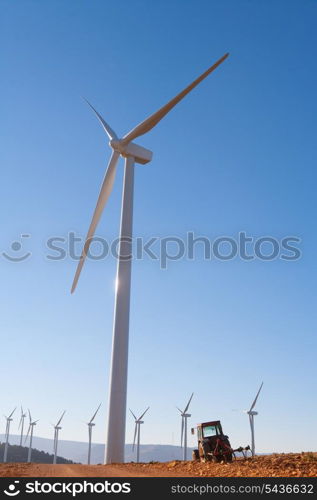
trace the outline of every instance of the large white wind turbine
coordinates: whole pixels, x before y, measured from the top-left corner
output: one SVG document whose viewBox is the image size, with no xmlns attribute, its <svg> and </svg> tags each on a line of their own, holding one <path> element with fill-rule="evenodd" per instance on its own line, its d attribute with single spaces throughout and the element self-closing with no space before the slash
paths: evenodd
<svg viewBox="0 0 317 500">
<path fill-rule="evenodd" d="M 190 415 L 192 414 L 187 413 L 190 404 L 194 393 L 193 392 L 184 410 L 180 410 L 177 406 L 177 408 L 181 414 L 182 421 L 181 422 L 181 447 L 183 447 L 183 460 L 186 461 L 187 459 L 187 419 L 192 416 Z"/>
<path fill-rule="evenodd" d="M 133 444 L 132 450 L 134 451 L 135 443 L 137 444 L 136 453 L 136 462 L 139 463 L 140 449 L 140 426 L 145 422 L 141 420 L 149 409 L 149 406 L 138 419 L 130 408 L 130 411 L 135 420 L 135 428 Z"/>
<path fill-rule="evenodd" d="M 12 417 L 16 409 L 16 407 L 7 418 L 5 415 L 6 421 L 5 442 L 4 455 L 3 463 L 7 462 L 8 445 L 9 443 L 10 426 L 11 422 L 13 419 Z"/>
<path fill-rule="evenodd" d="M 31 461 L 32 446 L 33 436 L 34 427 L 38 421 L 33 421 L 31 415 L 30 410 L 28 410 L 29 416 L 29 426 L 25 440 L 26 443 L 29 433 L 30 435 L 29 446 L 28 451 L 28 455 L 27 462 L 30 463 Z"/>
<path fill-rule="evenodd" d="M 24 419 L 26 418 L 27 414 L 23 412 L 23 409 L 21 405 L 21 416 L 18 429 L 19 427 L 19 430 L 21 426 L 20 442 L 20 446 L 22 446 L 23 437 L 24 427 Z"/>
<path fill-rule="evenodd" d="M 249 410 L 245 412 L 249 415 L 250 426 L 251 432 L 251 447 L 252 457 L 256 456 L 255 455 L 255 443 L 254 424 L 254 417 L 259 413 L 253 410 L 256 404 L 259 395 L 263 385 L 263 381 L 260 387 L 252 404 Z"/>
<path fill-rule="evenodd" d="M 124 462 L 125 425 L 126 413 L 127 383 L 128 351 L 129 321 L 132 249 L 133 190 L 134 180 L 134 163 L 147 164 L 152 158 L 152 152 L 132 142 L 138 137 L 148 132 L 180 101 L 226 59 L 229 54 L 226 54 L 221 58 L 168 103 L 138 125 L 120 139 L 113 130 L 97 111 L 90 105 L 97 116 L 109 139 L 109 144 L 113 151 L 102 184 L 96 206 L 75 275 L 72 287 L 72 293 L 75 289 L 92 239 L 106 203 L 112 191 L 116 172 L 116 166 L 120 155 L 125 158 L 119 250 L 119 255 L 117 271 L 115 304 L 113 330 L 112 352 L 110 376 L 109 407 L 105 463 Z"/>
<path fill-rule="evenodd" d="M 93 415 L 90 421 L 87 423 L 88 427 L 89 444 L 88 445 L 88 459 L 87 463 L 90 464 L 91 456 L 91 452 L 92 434 L 92 427 L 96 425 L 93 422 L 100 408 L 101 404 L 101 402 Z"/>
<path fill-rule="evenodd" d="M 54 430 L 54 451 L 53 449 L 54 455 L 53 460 L 53 464 L 56 464 L 57 454 L 58 444 L 58 440 L 59 432 L 61 429 L 60 424 L 64 415 L 66 411 L 65 409 L 60 418 L 55 426 L 53 424 Z"/>
</svg>

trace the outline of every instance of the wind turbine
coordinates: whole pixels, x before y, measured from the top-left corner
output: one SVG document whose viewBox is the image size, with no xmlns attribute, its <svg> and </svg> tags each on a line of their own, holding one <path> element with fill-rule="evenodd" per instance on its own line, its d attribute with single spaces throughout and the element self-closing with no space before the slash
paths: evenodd
<svg viewBox="0 0 317 500">
<path fill-rule="evenodd" d="M 137 443 L 136 462 L 139 463 L 140 445 L 140 425 L 144 423 L 145 422 L 141 420 L 149 409 L 149 406 L 138 419 L 130 408 L 130 411 L 135 420 L 135 428 L 133 444 L 132 450 L 134 451 L 135 443 L 137 440 Z"/>
<path fill-rule="evenodd" d="M 34 427 L 38 421 L 32 421 L 30 410 L 28 410 L 29 416 L 29 426 L 28 431 L 25 440 L 26 443 L 29 434 L 30 434 L 29 447 L 28 451 L 28 455 L 27 462 L 30 463 L 31 461 L 32 446 L 33 436 Z"/>
<path fill-rule="evenodd" d="M 20 442 L 20 446 L 22 446 L 23 437 L 24 425 L 24 419 L 26 418 L 27 414 L 23 412 L 23 409 L 21 405 L 21 416 L 18 429 L 21 427 Z"/>
<path fill-rule="evenodd" d="M 66 411 L 65 409 L 60 418 L 55 426 L 53 424 L 54 430 L 54 451 L 53 464 L 56 464 L 57 453 L 58 443 L 58 438 L 59 432 L 61 429 L 60 424 L 64 415 Z"/>
<path fill-rule="evenodd" d="M 101 402 L 93 415 L 90 421 L 87 423 L 88 427 L 89 442 L 88 449 L 88 466 L 90 463 L 91 455 L 91 451 L 92 433 L 92 427 L 96 425 L 93 422 L 100 408 L 101 404 Z"/>
<path fill-rule="evenodd" d="M 73 293 L 75 289 L 93 237 L 104 208 L 112 191 L 116 172 L 116 166 L 120 155 L 125 158 L 125 165 L 123 187 L 119 251 L 119 256 L 117 268 L 116 290 L 113 329 L 112 351 L 110 377 L 109 406 L 105 463 L 124 462 L 125 427 L 126 411 L 129 322 L 132 245 L 133 196 L 134 176 L 134 163 L 147 164 L 152 158 L 152 152 L 132 142 L 136 138 L 148 132 L 179 102 L 227 58 L 229 54 L 225 55 L 209 68 L 174 98 L 165 105 L 134 128 L 120 139 L 99 113 L 88 103 L 97 116 L 109 139 L 109 144 L 113 151 L 102 184 L 95 209 L 74 278 L 71 291 Z"/>
<path fill-rule="evenodd" d="M 4 455 L 3 463 L 7 462 L 8 445 L 9 443 L 10 426 L 11 422 L 13 419 L 12 417 L 16 409 L 16 407 L 7 418 L 5 415 L 6 421 L 5 442 Z"/>
<path fill-rule="evenodd" d="M 177 406 L 177 408 L 181 414 L 182 419 L 181 428 L 181 447 L 183 447 L 183 460 L 186 461 L 187 459 L 187 419 L 192 416 L 190 415 L 192 414 L 187 413 L 190 404 L 194 393 L 192 393 L 190 398 L 184 410 L 180 410 Z"/>
<path fill-rule="evenodd" d="M 253 409 L 255 406 L 259 395 L 263 385 L 263 382 L 262 382 L 254 400 L 249 410 L 245 412 L 249 415 L 250 426 L 251 430 L 251 449 L 252 457 L 256 456 L 255 455 L 255 446 L 254 427 L 254 416 L 258 415 L 258 412 L 254 411 Z"/>
</svg>

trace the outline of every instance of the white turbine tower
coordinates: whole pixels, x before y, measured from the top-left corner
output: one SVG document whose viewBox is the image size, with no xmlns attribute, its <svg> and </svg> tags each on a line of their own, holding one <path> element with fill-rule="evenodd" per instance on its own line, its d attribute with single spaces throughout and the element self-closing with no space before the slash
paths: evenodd
<svg viewBox="0 0 317 500">
<path fill-rule="evenodd" d="M 10 429 L 10 425 L 13 419 L 12 417 L 16 409 L 16 407 L 7 418 L 5 415 L 6 421 L 5 442 L 4 455 L 3 463 L 7 462 L 7 458 L 9 439 Z"/>
<path fill-rule="evenodd" d="M 55 426 L 53 424 L 54 430 L 54 451 L 53 464 L 56 464 L 57 454 L 58 444 L 58 440 L 59 432 L 61 429 L 60 424 L 64 415 L 66 411 L 65 409 L 60 418 Z"/>
<path fill-rule="evenodd" d="M 177 406 L 177 408 L 181 414 L 182 421 L 181 424 L 181 447 L 183 447 L 183 460 L 186 461 L 187 459 L 187 419 L 192 416 L 190 415 L 192 414 L 187 413 L 190 404 L 194 393 L 193 392 L 184 410 L 180 410 Z"/>
<path fill-rule="evenodd" d="M 112 351 L 110 375 L 109 407 L 105 463 L 124 462 L 125 431 L 127 388 L 128 347 L 129 323 L 132 245 L 133 196 L 134 174 L 134 163 L 147 164 L 152 158 L 152 152 L 132 142 L 136 138 L 148 132 L 179 102 L 227 58 L 228 54 L 226 54 L 208 69 L 168 103 L 138 125 L 120 139 L 97 111 L 90 105 L 101 123 L 109 139 L 109 144 L 113 151 L 103 181 L 95 209 L 75 275 L 71 291 L 74 292 L 92 239 L 106 203 L 112 191 L 116 172 L 116 166 L 120 155 L 125 158 L 119 250 L 119 255 L 117 271 L 113 332 Z"/>
<path fill-rule="evenodd" d="M 20 442 L 20 446 L 22 446 L 23 437 L 24 427 L 24 421 L 27 415 L 27 414 L 23 412 L 23 409 L 21 405 L 21 416 L 18 429 L 21 427 Z"/>
<path fill-rule="evenodd" d="M 136 453 L 136 462 L 139 463 L 140 449 L 140 426 L 145 422 L 141 420 L 149 409 L 149 406 L 138 419 L 130 408 L 130 411 L 135 420 L 135 428 L 133 444 L 132 450 L 134 451 L 135 446 L 135 442 L 137 444 Z"/>
<path fill-rule="evenodd" d="M 254 424 L 254 417 L 259 413 L 253 410 L 255 406 L 259 395 L 263 385 L 263 381 L 260 387 L 254 400 L 249 410 L 245 412 L 249 415 L 250 426 L 251 432 L 251 447 L 252 457 L 256 456 L 255 455 L 255 443 Z"/>
<path fill-rule="evenodd" d="M 88 445 L 88 459 L 87 463 L 90 464 L 91 456 L 91 452 L 92 434 L 92 427 L 96 425 L 93 422 L 100 408 L 101 404 L 101 402 L 93 415 L 90 421 L 87 423 L 88 427 L 89 444 Z"/>
<path fill-rule="evenodd" d="M 33 436 L 34 427 L 38 421 L 32 421 L 30 410 L 28 410 L 29 416 L 29 426 L 25 440 L 26 443 L 29 433 L 30 435 L 29 446 L 28 451 L 28 455 L 27 462 L 30 463 L 31 461 L 32 446 Z"/>
</svg>

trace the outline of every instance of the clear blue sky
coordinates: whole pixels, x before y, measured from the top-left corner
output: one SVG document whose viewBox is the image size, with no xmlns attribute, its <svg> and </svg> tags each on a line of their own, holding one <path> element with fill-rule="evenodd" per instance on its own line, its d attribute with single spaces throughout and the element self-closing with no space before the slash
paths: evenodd
<svg viewBox="0 0 317 500">
<path fill-rule="evenodd" d="M 1 361 L 0 372 L 2 384 L 1 414 L 22 403 L 39 419 L 37 435 L 52 438 L 51 424 L 65 407 L 66 413 L 61 438 L 80 440 L 87 438 L 86 422 L 100 401 L 104 402 L 93 433 L 95 441 L 104 442 L 116 263 L 114 259 L 87 263 L 74 296 L 69 291 L 77 263 L 69 258 L 56 262 L 46 260 L 45 240 L 52 236 L 66 236 L 70 230 L 84 237 L 87 230 L 110 151 L 102 129 L 80 96 L 86 96 L 121 135 L 162 105 L 228 50 L 231 57 L 139 142 L 155 152 L 152 163 L 136 167 L 134 229 L 135 236 L 184 236 L 188 230 L 212 239 L 225 235 L 236 238 L 240 230 L 254 237 L 269 235 L 278 239 L 291 234 L 300 238 L 301 259 L 294 261 L 204 261 L 200 252 L 193 261 L 172 262 L 165 271 L 151 259 L 135 262 L 133 269 L 128 404 L 136 413 L 151 405 L 141 435 L 144 443 L 179 443 L 180 420 L 175 405 L 183 406 L 194 390 L 191 424 L 219 417 L 234 446 L 249 443 L 249 423 L 242 411 L 250 405 L 261 381 L 265 382 L 257 407 L 260 416 L 256 417 L 257 450 L 261 452 L 317 449 L 316 422 L 316 233 L 315 228 L 316 156 L 316 25 L 317 2 L 285 1 L 137 0 L 1 1 L 1 34 L 2 168 L 1 197 L 1 250 L 16 256 L 30 250 L 31 258 L 14 264 L 1 255 Z M 122 176 L 121 163 L 115 188 L 97 233 L 111 239 L 118 235 Z M 134 422 L 128 417 L 127 442 L 131 442 Z M 22 242 L 22 251 L 11 250 L 12 242 Z M 17 432 L 17 418 L 11 432 Z"/>
</svg>

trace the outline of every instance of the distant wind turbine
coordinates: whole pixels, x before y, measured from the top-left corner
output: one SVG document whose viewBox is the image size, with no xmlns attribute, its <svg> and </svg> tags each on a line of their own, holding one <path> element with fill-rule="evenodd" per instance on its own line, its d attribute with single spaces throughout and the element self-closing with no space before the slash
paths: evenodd
<svg viewBox="0 0 317 500">
<path fill-rule="evenodd" d="M 127 383 L 129 321 L 132 254 L 133 189 L 134 181 L 134 163 L 147 164 L 152 158 L 152 152 L 132 142 L 140 136 L 148 132 L 159 123 L 166 114 L 225 60 L 229 54 L 225 55 L 209 68 L 169 102 L 134 128 L 120 139 L 109 125 L 97 111 L 89 104 L 97 116 L 109 139 L 109 144 L 113 151 L 102 184 L 95 209 L 74 278 L 71 291 L 74 292 L 93 237 L 105 206 L 112 191 L 114 183 L 117 163 L 120 155 L 125 158 L 124 184 L 123 189 L 119 251 L 119 255 L 117 271 L 115 303 L 110 380 L 108 424 L 105 463 L 124 462 L 124 454 L 126 415 Z"/>
<path fill-rule="evenodd" d="M 20 446 L 22 446 L 23 437 L 24 427 L 24 421 L 27 415 L 27 414 L 23 412 L 23 409 L 21 405 L 21 416 L 18 429 L 21 427 L 20 442 Z"/>
<path fill-rule="evenodd" d="M 245 412 L 249 415 L 250 428 L 251 430 L 251 447 L 252 457 L 256 456 L 255 455 L 255 442 L 254 423 L 254 416 L 258 415 L 258 412 L 254 411 L 253 409 L 255 406 L 259 395 L 263 385 L 263 381 L 260 387 L 252 404 L 249 410 Z"/>
<path fill-rule="evenodd" d="M 101 402 L 93 415 L 90 421 L 87 423 L 88 427 L 89 444 L 88 445 L 88 462 L 86 463 L 90 464 L 91 458 L 91 452 L 92 434 L 92 427 L 96 425 L 93 422 L 100 408 L 101 404 Z"/>
<path fill-rule="evenodd" d="M 137 444 L 136 451 L 136 462 L 139 463 L 140 449 L 140 426 L 145 422 L 141 420 L 149 409 L 149 406 L 138 419 L 130 408 L 130 411 L 135 420 L 135 427 L 133 445 L 132 449 L 134 452 L 135 443 Z"/>
<path fill-rule="evenodd" d="M 11 422 L 13 419 L 12 417 L 16 409 L 16 407 L 7 418 L 5 415 L 6 421 L 5 442 L 4 455 L 4 457 L 3 462 L 6 463 L 7 461 L 8 446 L 9 442 L 10 426 Z"/>
<path fill-rule="evenodd" d="M 28 451 L 28 455 L 27 462 L 30 463 L 31 461 L 32 446 L 33 436 L 34 427 L 38 421 L 32 421 L 30 410 L 28 410 L 29 416 L 29 426 L 25 440 L 26 443 L 29 434 L 30 434 L 29 447 Z"/>
<path fill-rule="evenodd" d="M 190 404 L 194 393 L 193 392 L 184 410 L 180 410 L 177 406 L 177 408 L 181 414 L 182 419 L 181 426 L 181 448 L 183 445 L 183 460 L 186 461 L 187 459 L 187 419 L 192 416 L 190 415 L 192 414 L 187 413 Z"/>
<path fill-rule="evenodd" d="M 55 426 L 53 424 L 54 430 L 54 451 L 53 464 L 56 464 L 57 454 L 58 444 L 58 440 L 59 432 L 61 429 L 60 424 L 64 415 L 66 411 L 65 409 L 60 418 Z"/>
</svg>

